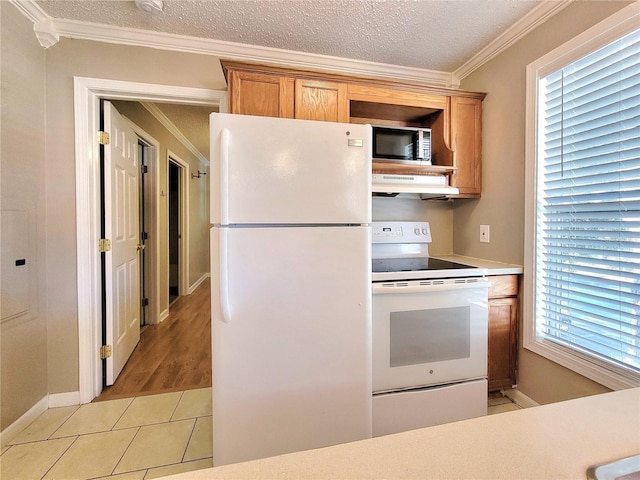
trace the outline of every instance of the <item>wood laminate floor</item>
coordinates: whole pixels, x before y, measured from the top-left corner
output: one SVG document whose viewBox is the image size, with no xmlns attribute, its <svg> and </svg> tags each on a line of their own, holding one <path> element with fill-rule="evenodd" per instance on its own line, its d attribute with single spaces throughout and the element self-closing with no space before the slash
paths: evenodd
<svg viewBox="0 0 640 480">
<path fill-rule="evenodd" d="M 211 324 L 210 301 L 210 280 L 205 280 L 191 295 L 179 297 L 170 307 L 168 317 L 160 324 L 143 327 L 140 341 L 113 386 L 105 388 L 101 394 L 93 401 L 99 401 L 178 391 L 211 387 Z"/>
</svg>

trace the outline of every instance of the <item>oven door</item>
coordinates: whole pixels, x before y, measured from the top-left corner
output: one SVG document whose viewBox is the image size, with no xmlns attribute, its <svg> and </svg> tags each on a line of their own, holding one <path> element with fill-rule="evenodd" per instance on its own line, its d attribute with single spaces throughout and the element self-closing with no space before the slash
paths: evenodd
<svg viewBox="0 0 640 480">
<path fill-rule="evenodd" d="M 421 280 L 400 282 L 382 282 L 373 284 L 373 393 L 460 382 L 469 379 L 487 377 L 488 297 L 489 280 L 483 278 L 461 278 L 456 279 Z"/>
</svg>

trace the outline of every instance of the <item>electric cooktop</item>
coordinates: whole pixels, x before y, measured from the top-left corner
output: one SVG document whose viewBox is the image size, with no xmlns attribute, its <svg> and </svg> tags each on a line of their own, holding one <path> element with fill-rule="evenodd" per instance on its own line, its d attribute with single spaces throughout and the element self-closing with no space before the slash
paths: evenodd
<svg viewBox="0 0 640 480">
<path fill-rule="evenodd" d="M 395 258 L 373 259 L 372 264 L 372 272 L 376 273 L 391 272 L 404 272 L 411 271 L 434 270 L 467 269 L 477 268 L 471 266 L 435 258 L 427 257 L 418 257 L 408 258 Z"/>
</svg>

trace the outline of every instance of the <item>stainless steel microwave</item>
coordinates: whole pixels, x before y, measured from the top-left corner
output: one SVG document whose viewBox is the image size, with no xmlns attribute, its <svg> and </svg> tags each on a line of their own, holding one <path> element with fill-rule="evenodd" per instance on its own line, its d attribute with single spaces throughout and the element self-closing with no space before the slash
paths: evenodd
<svg viewBox="0 0 640 480">
<path fill-rule="evenodd" d="M 431 165 L 431 129 L 427 128 L 400 127 L 382 126 L 372 126 L 373 135 L 372 136 L 373 141 L 372 156 L 373 160 L 381 160 L 420 165 Z"/>
</svg>

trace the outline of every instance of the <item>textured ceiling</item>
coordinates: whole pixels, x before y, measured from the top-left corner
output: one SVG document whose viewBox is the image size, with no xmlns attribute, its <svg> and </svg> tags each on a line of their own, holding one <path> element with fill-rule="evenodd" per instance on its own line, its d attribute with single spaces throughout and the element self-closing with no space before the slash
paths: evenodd
<svg viewBox="0 0 640 480">
<path fill-rule="evenodd" d="M 537 0 L 227 0 L 164 0 L 164 12 L 148 13 L 136 8 L 134 1 L 54 0 L 38 0 L 38 4 L 51 17 L 163 32 L 254 45 L 447 72 L 455 70 L 541 2 Z"/>
<path fill-rule="evenodd" d="M 133 0 L 37 0 L 37 4 L 52 18 L 95 23 L 259 46 L 445 72 L 453 72 L 539 4 L 543 0 L 204 0 L 164 0 L 164 12 L 150 13 L 138 9 Z M 180 105 L 157 104 L 161 111 L 205 157 L 209 158 L 208 115 L 210 109 Z"/>
</svg>

